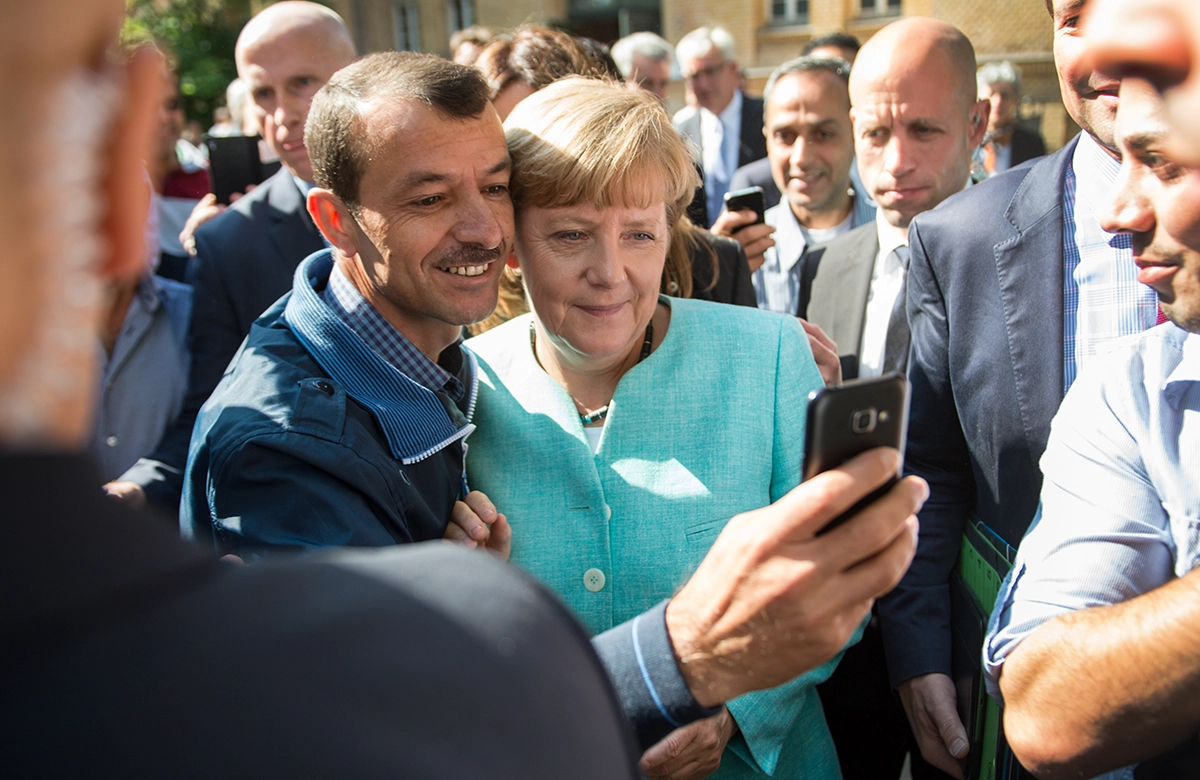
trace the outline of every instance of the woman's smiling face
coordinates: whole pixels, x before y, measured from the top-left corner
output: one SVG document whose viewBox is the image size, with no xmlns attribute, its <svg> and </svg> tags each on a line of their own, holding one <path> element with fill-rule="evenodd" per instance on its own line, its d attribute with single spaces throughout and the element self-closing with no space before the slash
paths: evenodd
<svg viewBox="0 0 1200 780">
<path fill-rule="evenodd" d="M 641 349 L 644 331 L 654 313 L 669 242 L 669 231 L 665 203 L 659 202 L 649 207 L 615 206 L 599 208 L 589 203 L 554 208 L 524 207 L 517 219 L 517 253 L 523 280 L 536 319 L 558 353 L 568 362 L 600 369 Z"/>
</svg>

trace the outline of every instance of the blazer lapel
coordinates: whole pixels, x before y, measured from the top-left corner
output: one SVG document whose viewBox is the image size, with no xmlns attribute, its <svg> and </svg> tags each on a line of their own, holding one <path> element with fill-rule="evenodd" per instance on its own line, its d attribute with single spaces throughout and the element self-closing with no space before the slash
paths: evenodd
<svg viewBox="0 0 1200 780">
<path fill-rule="evenodd" d="M 268 198 L 271 209 L 270 239 L 279 254 L 279 261 L 287 265 L 289 273 L 306 257 L 324 246 L 323 240 L 307 212 L 304 196 L 286 168 L 281 170 L 267 183 L 271 188 Z"/>
<path fill-rule="evenodd" d="M 738 165 L 740 167 L 765 157 L 766 153 L 765 136 L 763 132 L 763 101 L 743 95 L 743 102 L 741 114 Z"/>
<path fill-rule="evenodd" d="M 1058 152 L 1035 163 L 1012 198 L 1005 215 L 1014 227 L 1014 236 L 994 245 L 1000 293 L 1007 325 L 1008 344 L 1016 383 L 1016 394 L 1034 467 L 1045 446 L 1051 419 L 1060 405 L 1063 394 L 1063 229 L 1062 202 L 1063 182 L 1077 139 Z"/>
<path fill-rule="evenodd" d="M 808 319 L 820 325 L 837 344 L 841 355 L 858 355 L 861 341 L 871 277 L 878 248 L 878 236 L 874 221 L 825 246 L 814 273 L 811 298 L 808 308 Z"/>
</svg>

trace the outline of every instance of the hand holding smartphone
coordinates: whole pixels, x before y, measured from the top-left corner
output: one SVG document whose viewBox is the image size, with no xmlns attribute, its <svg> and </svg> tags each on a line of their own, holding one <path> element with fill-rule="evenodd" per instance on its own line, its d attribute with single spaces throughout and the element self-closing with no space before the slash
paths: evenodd
<svg viewBox="0 0 1200 780">
<path fill-rule="evenodd" d="M 762 187 L 755 186 L 749 188 L 727 192 L 724 196 L 725 208 L 730 211 L 745 210 L 753 211 L 757 218 L 752 224 L 762 224 L 765 220 L 765 205 Z"/>
<path fill-rule="evenodd" d="M 804 481 L 820 473 L 837 467 L 864 451 L 878 447 L 893 447 L 901 452 L 901 460 L 897 472 L 888 482 L 866 496 L 819 531 L 818 535 L 830 531 L 891 489 L 900 476 L 907 433 L 909 389 L 907 380 L 899 374 L 891 373 L 877 378 L 854 380 L 831 387 L 820 388 L 810 395 L 807 410 L 805 452 L 802 475 Z"/>
</svg>

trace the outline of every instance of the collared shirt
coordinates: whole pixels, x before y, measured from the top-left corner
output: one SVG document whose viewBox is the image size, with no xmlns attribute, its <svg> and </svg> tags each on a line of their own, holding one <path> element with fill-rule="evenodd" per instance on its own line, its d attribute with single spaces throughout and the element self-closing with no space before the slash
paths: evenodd
<svg viewBox="0 0 1200 780">
<path fill-rule="evenodd" d="M 1200 564 L 1200 366 L 1200 337 L 1169 323 L 1113 344 L 1090 362 L 1066 396 L 1055 419 L 1041 466 L 1044 476 L 1040 510 L 1020 547 L 1011 575 L 1004 582 L 991 619 L 984 654 L 990 691 L 996 696 L 1002 664 L 1018 643 L 1049 619 L 1071 611 L 1124 602 L 1182 576 Z M 1118 772 L 1105 777 L 1128 777 Z"/>
<path fill-rule="evenodd" d="M 1158 307 L 1156 292 L 1137 281 L 1137 267 L 1133 264 L 1130 234 L 1105 232 L 1100 226 L 1100 216 L 1104 214 L 1113 195 L 1120 166 L 1087 132 L 1081 134 L 1065 178 L 1063 199 L 1064 239 L 1064 391 L 1070 387 L 1078 372 L 1096 353 L 1098 347 L 1113 339 L 1138 333 L 1156 325 Z"/>
<path fill-rule="evenodd" d="M 804 265 L 801 261 L 809 249 L 825 244 L 857 227 L 874 219 L 876 208 L 870 201 L 857 195 L 853 196 L 851 212 L 843 222 L 832 228 L 820 230 L 810 230 L 801 225 L 784 197 L 777 205 L 766 211 L 764 217 L 766 224 L 776 227 L 774 235 L 775 245 L 765 251 L 763 264 L 752 276 L 758 308 L 792 315 L 798 312 L 802 276 Z"/>
<path fill-rule="evenodd" d="M 867 303 L 859 355 L 859 376 L 863 378 L 879 376 L 882 372 L 888 325 L 898 297 L 904 292 L 906 269 L 894 252 L 898 247 L 907 246 L 907 236 L 901 236 L 885 219 L 881 210 L 876 213 L 876 222 L 879 244 L 879 251 L 876 256 Z"/>
<path fill-rule="evenodd" d="M 731 177 L 738 166 L 741 129 L 741 116 L 743 101 L 741 92 L 736 90 L 728 106 L 718 116 L 703 108 L 699 109 L 702 146 L 702 161 L 708 212 L 712 223 L 721 212 Z"/>
<path fill-rule="evenodd" d="M 322 298 L 326 305 L 360 337 L 364 343 L 391 365 L 414 381 L 433 392 L 444 389 L 457 402 L 464 397 L 465 387 L 457 377 L 420 351 L 378 312 L 344 275 L 339 266 L 335 263 Z M 460 341 L 450 348 L 458 353 Z"/>
<path fill-rule="evenodd" d="M 163 434 L 179 413 L 187 386 L 190 358 L 187 339 L 192 303 L 192 290 L 190 286 L 148 274 L 138 285 L 109 356 L 97 345 L 103 371 L 90 449 L 100 468 L 103 480 L 115 479 L 142 457 L 154 450 Z"/>
<path fill-rule="evenodd" d="M 306 197 L 310 190 L 314 188 L 315 184 L 311 182 L 308 182 L 293 174 L 292 179 L 296 184 L 302 195 Z"/>
</svg>

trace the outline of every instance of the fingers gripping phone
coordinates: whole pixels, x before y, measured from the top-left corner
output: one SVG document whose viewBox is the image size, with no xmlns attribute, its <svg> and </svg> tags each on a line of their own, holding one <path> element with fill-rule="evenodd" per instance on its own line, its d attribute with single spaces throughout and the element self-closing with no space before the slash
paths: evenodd
<svg viewBox="0 0 1200 780">
<path fill-rule="evenodd" d="M 832 530 L 888 491 L 900 477 L 907 432 L 909 389 L 907 380 L 901 374 L 889 373 L 877 378 L 848 381 L 837 386 L 821 388 L 810 394 L 807 410 L 805 451 L 802 476 L 805 481 L 820 473 L 839 466 L 862 452 L 878 447 L 893 447 L 901 452 L 901 462 L 892 478 L 822 528 L 818 535 Z"/>
<path fill-rule="evenodd" d="M 755 212 L 757 219 L 753 224 L 760 224 L 765 222 L 765 205 L 762 187 L 755 186 L 749 188 L 727 192 L 724 196 L 725 206 L 728 211 L 743 210 L 749 210 Z"/>
</svg>

